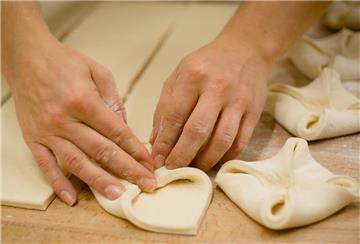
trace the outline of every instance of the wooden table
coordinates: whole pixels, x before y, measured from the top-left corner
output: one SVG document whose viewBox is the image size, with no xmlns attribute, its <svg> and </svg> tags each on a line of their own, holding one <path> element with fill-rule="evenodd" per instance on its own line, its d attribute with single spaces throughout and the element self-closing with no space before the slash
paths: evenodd
<svg viewBox="0 0 360 244">
<path fill-rule="evenodd" d="M 202 223 L 199 233 L 195 236 L 161 234 L 144 231 L 136 227 L 127 221 L 110 215 L 99 206 L 88 187 L 72 176 L 73 183 L 78 187 L 79 197 L 78 203 L 73 207 L 69 207 L 56 198 L 46 211 L 29 210 L 10 207 L 1 207 L 2 221 L 1 220 L 2 239 L 3 243 L 26 242 L 41 242 L 46 243 L 53 242 L 72 243 L 93 242 L 97 243 L 110 242 L 140 242 L 144 243 L 163 242 L 177 243 L 188 242 L 210 242 L 214 243 L 237 242 L 320 242 L 359 243 L 359 219 L 360 203 L 358 202 L 352 204 L 330 217 L 320 222 L 305 227 L 282 231 L 275 231 L 269 230 L 256 223 L 234 204 L 226 196 L 220 189 L 214 186 L 214 194 L 212 202 Z M 359 156 L 360 136 L 358 134 L 310 143 L 310 150 L 315 159 L 334 173 L 350 175 L 359 181 Z M 290 135 L 267 114 L 263 114 L 256 128 L 250 145 L 238 158 L 245 160 L 258 160 L 267 158 L 275 154 L 283 145 Z M 286 60 L 280 62 L 274 71 L 270 81 L 282 81 L 292 84 L 305 84 L 309 82 Z M 209 176 L 214 180 L 218 167 L 209 172 Z"/>
</svg>

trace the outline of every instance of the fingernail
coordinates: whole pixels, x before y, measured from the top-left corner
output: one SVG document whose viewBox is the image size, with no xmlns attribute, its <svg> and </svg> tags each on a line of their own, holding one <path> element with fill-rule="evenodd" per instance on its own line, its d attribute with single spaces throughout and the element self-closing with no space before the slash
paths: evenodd
<svg viewBox="0 0 360 244">
<path fill-rule="evenodd" d="M 178 166 L 173 164 L 167 164 L 164 166 L 168 169 L 174 169 L 178 168 Z"/>
<path fill-rule="evenodd" d="M 156 168 L 159 168 L 163 166 L 165 162 L 165 157 L 162 155 L 160 154 L 156 156 L 154 160 L 155 160 L 155 164 Z"/>
<path fill-rule="evenodd" d="M 157 184 L 155 179 L 146 178 L 142 178 L 138 181 L 138 186 L 139 184 L 140 188 L 146 191 L 150 192 L 154 190 L 156 188 Z"/>
<path fill-rule="evenodd" d="M 59 195 L 62 200 L 66 203 L 71 206 L 75 203 L 76 199 L 67 191 L 61 191 Z"/>
<path fill-rule="evenodd" d="M 118 198 L 123 194 L 124 190 L 119 187 L 115 185 L 109 185 L 105 188 L 105 192 L 107 196 L 110 200 L 114 200 Z"/>
</svg>

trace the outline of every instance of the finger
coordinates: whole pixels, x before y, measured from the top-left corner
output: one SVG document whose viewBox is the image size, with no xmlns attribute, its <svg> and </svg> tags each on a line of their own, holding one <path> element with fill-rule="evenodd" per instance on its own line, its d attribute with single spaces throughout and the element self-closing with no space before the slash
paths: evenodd
<svg viewBox="0 0 360 244">
<path fill-rule="evenodd" d="M 172 90 L 170 84 L 171 84 L 171 80 L 175 79 L 174 75 L 173 75 L 169 77 L 169 78 L 164 84 L 162 88 L 159 100 L 154 113 L 153 120 L 153 127 L 152 131 L 150 135 L 149 142 L 152 146 L 157 136 L 160 125 L 161 117 L 166 106 L 171 100 Z"/>
<path fill-rule="evenodd" d="M 126 114 L 126 110 L 118 91 L 114 78 L 112 74 L 108 69 L 97 63 L 91 60 L 89 62 L 91 74 L 93 80 L 101 97 L 105 103 L 110 109 L 123 118 L 125 122 L 127 121 Z"/>
<path fill-rule="evenodd" d="M 223 162 L 234 159 L 235 158 L 245 149 L 248 144 L 250 140 L 257 122 L 259 118 L 259 115 L 257 115 L 250 113 L 245 113 L 240 122 L 240 125 L 238 133 L 235 139 L 233 144 L 228 151 L 221 160 Z"/>
<path fill-rule="evenodd" d="M 93 95 L 93 97 L 82 100 L 82 104 L 74 104 L 73 107 L 74 115 L 81 121 L 85 123 L 92 128 L 113 142 L 125 151 L 137 161 L 140 162 L 146 162 L 147 164 L 154 165 L 153 161 L 148 151 L 145 147 L 132 132 L 123 120 L 117 116 L 106 106 L 104 104 L 99 97 Z"/>
<path fill-rule="evenodd" d="M 239 127 L 240 120 L 242 112 L 231 108 L 229 108 L 224 110 L 221 114 L 211 138 L 206 146 L 195 159 L 194 165 L 199 168 L 205 171 L 210 169 L 221 159 L 231 146 L 237 134 Z"/>
<path fill-rule="evenodd" d="M 38 165 L 41 171 L 44 173 L 45 177 L 50 184 L 52 188 L 59 197 L 66 203 L 71 206 L 75 204 L 76 200 L 76 192 L 74 188 L 68 179 L 67 179 L 57 163 L 56 159 L 52 152 L 46 147 L 40 144 L 36 143 L 30 143 L 29 146 Z"/>
<path fill-rule="evenodd" d="M 157 135 L 153 145 L 152 152 L 152 156 L 155 160 L 155 164 L 157 168 L 163 166 L 166 158 L 176 143 L 182 131 L 185 124 L 197 102 L 198 98 L 198 94 L 193 91 L 190 87 L 186 87 L 185 82 L 180 82 L 181 85 L 174 92 L 170 98 L 165 98 L 167 102 L 164 106 L 163 111 L 161 115 L 160 123 Z"/>
<path fill-rule="evenodd" d="M 216 98 L 214 94 L 210 93 L 205 93 L 200 97 L 199 101 L 185 125 L 184 129 L 179 139 L 166 160 L 166 167 L 172 169 L 174 168 L 188 166 L 194 158 L 198 152 L 205 142 L 210 136 L 214 127 L 221 109 L 221 98 Z"/>
<path fill-rule="evenodd" d="M 105 137 L 83 124 L 79 123 L 73 123 L 67 127 L 67 131 L 66 138 L 68 139 L 81 150 L 103 166 L 109 169 L 114 173 L 139 186 L 143 191 L 152 191 L 156 186 L 156 181 L 153 174 L 148 169 L 143 166 L 146 162 L 142 162 L 142 164 L 138 162 L 114 143 Z"/>
<path fill-rule="evenodd" d="M 111 200 L 117 199 L 125 191 L 125 187 L 121 184 L 120 180 L 111 175 L 99 167 L 89 160 L 87 156 L 78 148 L 70 142 L 61 138 L 56 138 L 51 142 L 51 146 L 53 150 L 59 159 L 67 169 L 101 194 L 105 196 Z"/>
</svg>

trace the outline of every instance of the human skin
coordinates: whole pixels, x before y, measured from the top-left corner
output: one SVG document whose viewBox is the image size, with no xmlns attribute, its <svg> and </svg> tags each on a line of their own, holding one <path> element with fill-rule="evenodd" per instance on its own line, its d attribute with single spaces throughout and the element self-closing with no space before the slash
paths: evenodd
<svg viewBox="0 0 360 244">
<path fill-rule="evenodd" d="M 152 155 L 158 168 L 165 164 L 168 169 L 187 166 L 191 163 L 204 170 L 208 170 L 220 161 L 225 161 L 235 158 L 248 144 L 265 103 L 267 78 L 275 62 L 286 50 L 325 10 L 330 2 L 253 2 L 249 1 L 241 4 L 238 10 L 219 35 L 210 43 L 184 57 L 174 71 L 164 83 L 159 101 L 154 115 L 153 128 L 150 141 L 153 145 Z"/>
<path fill-rule="evenodd" d="M 126 124 L 124 116 L 125 112 L 121 99 L 117 91 L 113 76 L 109 70 L 87 57 L 63 45 L 52 36 L 43 20 L 37 3 L 29 2 L 2 2 L 2 45 L 1 49 L 2 73 L 9 84 L 15 103 L 17 116 L 25 141 L 31 150 L 35 160 L 56 193 L 66 204 L 73 205 L 76 201 L 76 191 L 70 182 L 64 175 L 58 164 L 57 158 L 69 172 L 75 175 L 109 199 L 117 199 L 125 189 L 119 179 L 112 175 L 109 171 L 139 185 L 144 191 L 151 191 L 157 185 L 153 173 L 153 161 L 150 154 L 144 146 L 134 135 Z M 95 165 L 92 160 L 97 161 Z"/>
</svg>

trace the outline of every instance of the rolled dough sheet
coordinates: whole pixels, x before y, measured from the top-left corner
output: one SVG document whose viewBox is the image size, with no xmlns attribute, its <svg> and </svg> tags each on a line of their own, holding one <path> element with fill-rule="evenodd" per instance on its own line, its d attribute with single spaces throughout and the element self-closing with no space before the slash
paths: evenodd
<svg viewBox="0 0 360 244">
<path fill-rule="evenodd" d="M 265 111 L 269 112 L 274 118 L 292 134 L 308 140 L 317 140 L 355 133 L 360 131 L 360 100 L 344 88 L 339 77 L 338 73 L 334 70 L 326 68 L 322 72 L 319 77 L 309 84 L 300 88 L 282 84 L 277 84 L 271 85 L 268 89 L 268 97 L 265 107 Z"/>
<path fill-rule="evenodd" d="M 294 45 L 289 52 L 289 57 L 298 69 L 311 79 L 315 79 L 320 73 L 322 69 L 327 67 L 335 69 L 340 75 L 342 80 L 355 80 L 360 79 L 360 32 L 355 32 L 345 29 L 335 34 L 323 38 L 317 39 L 311 38 L 306 36 L 296 43 Z"/>
<path fill-rule="evenodd" d="M 28 148 L 23 139 L 20 127 L 17 121 L 14 103 L 14 101 L 11 97 L 2 107 L 2 127 L 1 164 L 1 183 L 2 187 L 0 196 L 2 205 L 21 207 L 35 209 L 45 210 L 55 195 L 52 189 L 46 181 L 33 158 L 31 152 Z"/>
<path fill-rule="evenodd" d="M 98 193 L 93 189 L 91 189 L 100 205 L 107 211 L 114 215 L 128 220 L 135 225 L 143 229 L 156 232 L 195 235 L 196 234 L 212 198 L 212 185 L 210 179 L 205 173 L 198 169 L 186 167 L 168 171 L 165 167 L 155 170 L 155 175 L 158 183 L 158 187 L 153 193 L 147 193 L 143 192 L 135 185 L 123 180 L 122 181 L 126 188 L 126 190 L 121 197 L 115 200 L 109 200 Z"/>
<path fill-rule="evenodd" d="M 325 16 L 325 21 L 326 25 L 332 29 L 337 30 L 341 29 L 342 28 L 347 28 L 355 30 L 359 30 L 360 28 L 360 3 L 355 1 L 333 1 L 332 5 L 330 7 Z"/>
<path fill-rule="evenodd" d="M 143 63 L 153 50 L 169 27 L 175 14 L 180 10 L 182 5 L 178 4 L 154 3 L 112 3 L 108 2 L 100 5 L 66 39 L 66 44 L 74 47 L 100 61 L 105 61 L 105 65 L 115 69 L 115 77 L 121 82 L 120 86 L 123 90 L 130 84 L 131 80 L 142 67 Z M 1 203 L 3 205 L 37 209 L 45 209 L 54 197 L 54 193 L 44 179 L 23 139 L 22 134 L 17 122 L 13 98 L 2 106 L 2 138 L 4 138 L 2 146 L 2 173 L 1 182 L 2 186 Z"/>
<path fill-rule="evenodd" d="M 75 49 L 92 58 L 112 71 L 120 93 L 124 96 L 130 84 L 156 50 L 161 41 L 170 29 L 174 21 L 186 5 L 179 3 L 163 3 L 111 2 L 99 3 L 94 11 L 87 16 L 63 41 L 64 44 Z"/>
<path fill-rule="evenodd" d="M 313 223 L 323 219 L 333 214 L 355 200 L 359 198 L 359 184 L 353 179 L 347 176 L 333 174 L 314 160 L 311 155 L 305 140 L 298 138 L 289 138 L 283 147 L 274 157 L 260 161 L 249 162 L 238 160 L 233 160 L 224 164 L 218 173 L 215 180 L 218 185 L 230 199 L 252 218 L 261 224 L 271 229 L 283 229 L 301 226 Z"/>
<path fill-rule="evenodd" d="M 238 5 L 222 4 L 189 4 L 187 10 L 177 22 L 173 32 L 150 65 L 136 84 L 126 104 L 129 125 L 142 142 L 147 142 L 152 129 L 153 114 L 158 100 L 163 83 L 176 67 L 184 56 L 210 42 L 220 32 L 222 28 L 237 9 Z"/>
</svg>

